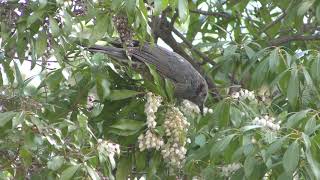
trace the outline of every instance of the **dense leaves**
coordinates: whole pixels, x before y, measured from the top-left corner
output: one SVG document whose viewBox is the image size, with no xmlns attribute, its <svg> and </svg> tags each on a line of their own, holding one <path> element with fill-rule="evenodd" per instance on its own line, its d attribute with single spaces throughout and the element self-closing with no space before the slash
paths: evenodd
<svg viewBox="0 0 320 180">
<path fill-rule="evenodd" d="M 0 179 L 77 179 L 81 178 L 102 179 L 121 179 L 146 177 L 148 179 L 191 178 L 206 179 L 320 179 L 320 137 L 319 133 L 320 67 L 319 39 L 320 1 L 310 0 L 211 1 L 203 0 L 190 1 L 184 0 L 111 0 L 85 1 L 81 0 L 67 1 L 0 1 Z M 180 101 L 176 99 L 172 82 L 158 74 L 150 64 L 141 73 L 135 71 L 131 62 L 124 65 L 100 53 L 91 54 L 85 48 L 94 44 L 106 45 L 118 38 L 118 33 L 113 24 L 113 16 L 119 14 L 127 16 L 135 38 L 143 43 L 147 41 L 152 42 L 160 37 L 174 50 L 191 62 L 207 79 L 211 93 L 206 103 L 207 113 L 203 115 L 185 113 L 190 126 L 186 135 L 190 142 L 186 144 L 187 154 L 182 168 L 175 169 L 170 167 L 157 150 L 139 151 L 138 137 L 147 130 L 144 95 L 150 91 L 163 97 L 163 105 L 156 114 L 157 126 L 155 130 L 158 136 L 165 134 L 163 126 L 165 108 L 178 105 Z M 106 146 L 115 143 L 120 145 L 121 153 L 112 155 Z M 161 28 L 153 24 L 153 20 L 161 16 Z M 251 93 L 247 89 L 254 91 L 254 95 L 246 96 Z M 172 30 L 176 36 L 171 39 Z M 145 73 L 150 76 L 140 76 Z"/>
</svg>

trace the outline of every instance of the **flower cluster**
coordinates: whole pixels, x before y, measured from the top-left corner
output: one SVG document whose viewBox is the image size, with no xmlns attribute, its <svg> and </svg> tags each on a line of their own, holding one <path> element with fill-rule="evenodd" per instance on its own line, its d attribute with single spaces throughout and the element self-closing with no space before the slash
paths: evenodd
<svg viewBox="0 0 320 180">
<path fill-rule="evenodd" d="M 166 136 L 168 136 L 174 138 L 174 141 L 180 143 L 179 141 L 179 137 L 189 129 L 187 128 L 191 125 L 190 124 L 178 108 L 174 107 L 172 107 L 167 111 L 164 123 L 165 132 Z"/>
<path fill-rule="evenodd" d="M 146 149 L 156 148 L 158 150 L 163 146 L 164 142 L 162 138 L 153 132 L 153 130 L 156 126 L 157 124 L 155 120 L 156 119 L 156 115 L 155 114 L 161 104 L 162 100 L 162 98 L 153 94 L 149 91 L 146 96 L 147 100 L 144 111 L 147 116 L 147 123 L 148 129 L 145 134 L 141 134 L 138 138 L 140 152 Z"/>
<path fill-rule="evenodd" d="M 241 164 L 237 163 L 231 163 L 233 164 L 229 164 L 225 166 L 224 165 L 221 169 L 222 171 L 222 175 L 228 177 L 231 175 L 233 175 L 231 174 L 237 171 L 237 170 L 241 168 Z"/>
<path fill-rule="evenodd" d="M 155 119 L 156 119 L 155 113 L 156 113 L 160 105 L 161 105 L 162 99 L 160 96 L 157 96 L 153 94 L 150 92 L 148 92 L 146 96 L 147 98 L 147 103 L 145 105 L 145 109 L 144 111 L 147 116 L 147 122 L 148 128 L 154 128 L 156 127 L 156 123 Z"/>
<path fill-rule="evenodd" d="M 115 15 L 113 18 L 113 22 L 119 34 L 121 41 L 127 45 L 130 45 L 132 40 L 133 32 L 130 26 L 129 27 L 128 18 L 126 16 L 120 15 Z"/>
<path fill-rule="evenodd" d="M 147 93 L 147 102 L 145 105 L 145 113 L 147 116 L 147 123 L 148 129 L 145 134 L 141 134 L 138 138 L 139 147 L 140 151 L 153 148 L 157 150 L 161 150 L 161 154 L 165 160 L 172 169 L 177 168 L 181 168 L 185 158 L 186 152 L 187 151 L 185 147 L 187 140 L 186 136 L 188 128 L 191 125 L 187 121 L 186 117 L 183 114 L 177 107 L 169 107 L 165 115 L 165 118 L 163 126 L 165 131 L 166 143 L 164 141 L 161 136 L 155 133 L 155 128 L 157 124 L 155 120 L 156 118 L 155 114 L 160 106 L 162 101 L 161 97 L 155 95 L 151 93 Z M 200 113 L 200 111 L 198 107 L 189 101 L 185 100 L 182 105 L 182 109 L 186 110 L 186 112 Z"/>
<path fill-rule="evenodd" d="M 185 147 L 183 146 L 178 145 L 178 143 L 174 143 L 173 145 L 167 144 L 164 147 L 161 151 L 161 153 L 163 157 L 168 163 L 170 165 L 174 167 L 176 167 L 181 168 L 185 158 L 185 155 L 187 151 Z"/>
<path fill-rule="evenodd" d="M 178 108 L 174 107 L 171 107 L 167 112 L 165 118 L 164 125 L 165 131 L 165 135 L 169 137 L 167 144 L 164 147 L 161 152 L 162 155 L 165 160 L 170 166 L 174 167 L 181 168 L 184 159 L 187 151 L 185 147 L 184 146 L 186 145 L 187 141 L 186 134 L 190 125 L 190 124 Z"/>
<path fill-rule="evenodd" d="M 147 149 L 156 148 L 154 149 L 158 150 L 163 146 L 164 142 L 161 137 L 160 137 L 154 133 L 150 130 L 146 130 L 148 131 L 144 134 L 141 134 L 138 138 L 139 143 L 139 147 L 140 151 Z"/>
<path fill-rule="evenodd" d="M 115 163 L 114 156 L 116 155 L 120 155 L 120 145 L 118 144 L 107 141 L 100 139 L 98 139 L 98 144 L 97 148 L 98 152 L 102 154 L 106 157 L 108 157 L 110 162 L 112 166 L 112 168 L 115 168 Z"/>
<path fill-rule="evenodd" d="M 250 100 L 254 100 L 255 98 L 255 96 L 254 91 L 250 91 L 246 89 L 240 89 L 240 91 L 238 92 L 234 92 L 231 96 L 232 98 L 242 100 L 248 99 Z"/>
<path fill-rule="evenodd" d="M 192 102 L 188 100 L 184 99 L 186 100 L 183 100 L 180 108 L 182 112 L 189 115 L 193 113 L 198 114 L 200 113 L 200 110 L 198 106 Z"/>
<path fill-rule="evenodd" d="M 264 116 L 259 118 L 260 117 L 256 117 L 253 121 L 253 124 L 263 126 L 275 131 L 279 130 L 280 128 L 280 123 L 282 122 L 278 121 L 280 122 L 275 122 L 275 118 L 274 117 L 270 117 L 267 115 Z"/>
</svg>

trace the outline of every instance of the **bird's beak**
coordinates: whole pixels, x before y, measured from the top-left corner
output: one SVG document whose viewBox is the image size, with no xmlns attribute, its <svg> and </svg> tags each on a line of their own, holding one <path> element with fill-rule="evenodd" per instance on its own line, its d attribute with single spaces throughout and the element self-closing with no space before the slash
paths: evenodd
<svg viewBox="0 0 320 180">
<path fill-rule="evenodd" d="M 204 114 L 204 105 L 202 103 L 199 107 L 202 117 Z"/>
</svg>

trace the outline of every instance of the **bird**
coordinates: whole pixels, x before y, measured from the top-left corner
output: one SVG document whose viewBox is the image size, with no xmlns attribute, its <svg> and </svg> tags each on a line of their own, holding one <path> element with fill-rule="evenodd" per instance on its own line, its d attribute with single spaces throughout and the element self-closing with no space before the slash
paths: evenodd
<svg viewBox="0 0 320 180">
<path fill-rule="evenodd" d="M 173 83 L 174 87 L 174 95 L 179 99 L 186 99 L 192 102 L 197 105 L 202 113 L 203 113 L 204 104 L 208 96 L 208 86 L 206 81 L 203 77 L 185 58 L 178 54 L 158 45 L 149 43 L 143 43 L 143 44 L 138 41 L 133 41 L 131 44 L 124 48 L 122 44 L 117 42 L 111 42 L 109 46 L 101 46 L 97 45 L 86 48 L 89 52 L 102 53 L 107 54 L 111 58 L 122 62 L 125 61 L 129 61 L 128 55 L 133 62 L 137 62 L 149 64 L 153 65 L 158 73 L 163 77 L 169 79 Z"/>
</svg>

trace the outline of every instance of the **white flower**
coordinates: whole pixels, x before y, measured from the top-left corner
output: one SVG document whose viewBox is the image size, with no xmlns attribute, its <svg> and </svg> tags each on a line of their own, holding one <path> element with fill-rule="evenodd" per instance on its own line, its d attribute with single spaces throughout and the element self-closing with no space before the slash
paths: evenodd
<svg viewBox="0 0 320 180">
<path fill-rule="evenodd" d="M 194 114 L 198 114 L 200 113 L 200 109 L 197 105 L 190 101 L 185 99 L 185 100 L 182 101 L 180 108 L 185 114 L 189 115 Z"/>
<path fill-rule="evenodd" d="M 106 158 L 107 156 L 111 164 L 113 170 L 115 167 L 115 160 L 114 156 L 116 155 L 120 155 L 120 145 L 118 144 L 107 141 L 100 139 L 97 140 L 98 144 L 97 149 L 100 153 L 102 153 Z"/>
<path fill-rule="evenodd" d="M 232 98 L 237 99 L 241 96 L 240 95 L 239 92 L 236 92 L 232 94 Z"/>
<path fill-rule="evenodd" d="M 207 113 L 212 114 L 213 114 L 213 110 L 211 108 L 205 107 L 203 109 L 203 114 L 206 115 Z"/>
<path fill-rule="evenodd" d="M 241 100 L 249 99 L 250 100 L 254 100 L 256 99 L 253 91 L 250 91 L 246 89 L 240 89 L 239 92 L 235 92 L 230 96 L 234 99 Z"/>
<path fill-rule="evenodd" d="M 149 149 L 154 148 L 158 150 L 163 146 L 163 142 L 162 137 L 159 136 L 154 133 L 150 130 L 146 130 L 148 131 L 143 135 L 142 133 L 138 138 L 138 142 L 139 144 L 138 146 L 140 150 L 140 151 L 144 151 L 145 149 Z"/>
<path fill-rule="evenodd" d="M 253 124 L 262 126 L 266 128 L 270 129 L 274 131 L 278 131 L 280 128 L 280 123 L 281 123 L 280 121 L 276 123 L 275 124 L 275 119 L 274 117 L 270 117 L 267 115 L 266 115 L 262 117 L 261 118 L 257 117 L 256 116 L 252 122 Z"/>
</svg>

